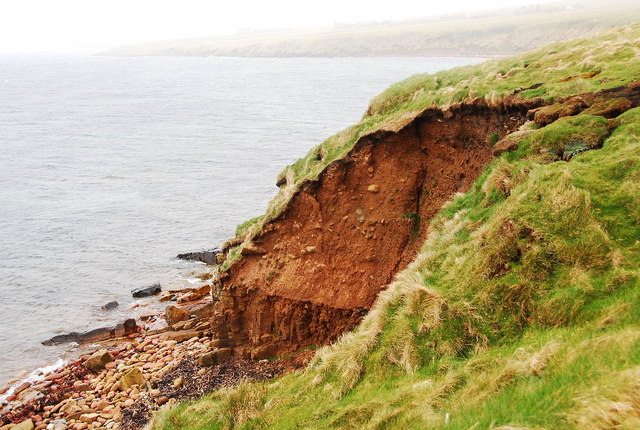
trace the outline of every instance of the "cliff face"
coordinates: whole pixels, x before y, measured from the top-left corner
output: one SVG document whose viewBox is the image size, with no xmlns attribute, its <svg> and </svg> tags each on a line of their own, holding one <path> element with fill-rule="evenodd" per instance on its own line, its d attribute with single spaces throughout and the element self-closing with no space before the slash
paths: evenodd
<svg viewBox="0 0 640 430">
<path fill-rule="evenodd" d="M 482 99 L 446 110 L 428 109 L 396 132 L 380 131 L 361 138 L 347 156 L 330 164 L 315 180 L 304 183 L 279 216 L 266 224 L 244 251 L 245 257 L 223 274 L 212 325 L 223 345 L 232 347 L 236 355 L 263 358 L 298 349 L 304 346 L 328 343 L 355 325 L 372 305 L 380 290 L 414 258 L 426 236 L 430 220 L 442 205 L 456 193 L 466 191 L 492 158 L 492 142 L 514 131 L 525 122 L 527 110 L 542 104 L 538 99 L 522 100 L 513 97 L 498 107 L 491 107 Z"/>
</svg>

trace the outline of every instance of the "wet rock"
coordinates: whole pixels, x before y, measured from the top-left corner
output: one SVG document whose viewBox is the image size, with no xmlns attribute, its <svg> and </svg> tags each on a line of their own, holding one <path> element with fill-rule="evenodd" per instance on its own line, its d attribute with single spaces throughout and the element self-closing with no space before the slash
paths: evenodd
<svg viewBox="0 0 640 430">
<path fill-rule="evenodd" d="M 24 382 L 14 389 L 13 395 L 17 395 L 28 388 L 32 385 L 30 382 Z"/>
<path fill-rule="evenodd" d="M 177 306 L 169 305 L 165 310 L 165 316 L 166 320 L 169 325 L 173 325 L 178 322 L 188 320 L 190 317 L 190 313 L 187 311 Z"/>
<path fill-rule="evenodd" d="M 123 323 L 119 324 L 115 327 L 103 327 L 94 329 L 83 333 L 73 332 L 67 334 L 55 336 L 41 343 L 44 345 L 55 345 L 72 342 L 83 343 L 88 343 L 97 342 L 117 337 L 120 337 L 137 332 L 137 325 L 134 319 L 128 319 Z"/>
<path fill-rule="evenodd" d="M 132 367 L 124 372 L 121 376 L 119 380 L 119 387 L 121 391 L 125 391 L 132 387 L 136 385 L 142 386 L 144 384 L 145 380 L 141 370 L 137 367 Z"/>
<path fill-rule="evenodd" d="M 184 260 L 193 261 L 199 261 L 209 265 L 217 264 L 216 254 L 222 252 L 218 249 L 211 249 L 213 250 L 208 250 L 192 252 L 177 254 L 176 258 Z"/>
<path fill-rule="evenodd" d="M 62 344 L 65 343 L 76 342 L 78 334 L 77 332 L 72 332 L 70 333 L 61 335 L 57 335 L 40 343 L 47 346 Z"/>
<path fill-rule="evenodd" d="M 161 293 L 161 287 L 160 283 L 156 283 L 151 285 L 139 287 L 132 290 L 131 291 L 133 298 L 138 298 L 152 296 Z"/>
<path fill-rule="evenodd" d="M 90 356 L 84 363 L 87 368 L 93 372 L 97 372 L 105 368 L 105 365 L 110 362 L 114 361 L 113 356 L 105 349 L 101 349 Z"/>
<path fill-rule="evenodd" d="M 117 309 L 115 308 L 119 307 L 119 303 L 116 301 L 112 301 L 102 306 L 101 309 L 107 311 Z"/>
<path fill-rule="evenodd" d="M 135 319 L 131 318 L 115 326 L 115 337 L 124 337 L 137 332 L 137 324 Z"/>
<path fill-rule="evenodd" d="M 110 327 L 101 327 L 82 333 L 78 333 L 77 336 L 76 342 L 81 343 L 90 343 L 105 340 L 111 338 L 115 336 L 115 332 L 114 328 Z"/>
</svg>

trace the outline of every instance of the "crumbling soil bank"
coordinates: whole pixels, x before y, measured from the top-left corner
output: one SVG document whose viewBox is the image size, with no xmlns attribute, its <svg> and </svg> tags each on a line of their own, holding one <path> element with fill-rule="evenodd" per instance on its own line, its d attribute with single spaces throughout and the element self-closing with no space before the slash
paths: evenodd
<svg viewBox="0 0 640 430">
<path fill-rule="evenodd" d="M 447 111 L 428 109 L 397 132 L 381 131 L 361 138 L 348 156 L 329 165 L 316 180 L 306 182 L 293 197 L 281 215 L 267 224 L 253 240 L 255 255 L 247 255 L 222 276 L 212 328 L 223 344 L 233 347 L 237 356 L 263 358 L 298 349 L 303 346 L 328 343 L 356 324 L 371 306 L 381 289 L 414 258 L 425 238 L 430 219 L 455 193 L 466 191 L 492 158 L 492 142 L 514 131 L 525 122 L 527 111 L 541 105 L 540 100 L 522 100 L 514 97 L 495 107 L 482 100 L 460 105 Z"/>
</svg>

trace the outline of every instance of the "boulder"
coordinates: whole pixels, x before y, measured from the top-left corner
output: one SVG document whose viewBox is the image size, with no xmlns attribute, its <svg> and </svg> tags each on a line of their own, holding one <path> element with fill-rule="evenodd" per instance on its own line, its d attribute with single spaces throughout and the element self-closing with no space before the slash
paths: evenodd
<svg viewBox="0 0 640 430">
<path fill-rule="evenodd" d="M 120 304 L 116 301 L 112 301 L 102 306 L 101 309 L 107 311 L 116 309 L 119 305 Z"/>
<path fill-rule="evenodd" d="M 251 360 L 258 360 L 265 359 L 273 357 L 277 354 L 278 349 L 276 344 L 271 344 L 267 345 L 259 346 L 251 350 Z"/>
<path fill-rule="evenodd" d="M 192 252 L 177 254 L 176 258 L 189 261 L 199 261 L 209 265 L 217 264 L 217 260 L 216 255 L 221 251 L 218 249 L 211 249 L 213 250 L 208 250 Z"/>
<path fill-rule="evenodd" d="M 117 324 L 115 328 L 115 337 L 123 337 L 127 336 L 131 334 L 137 333 L 137 324 L 135 319 L 131 318 L 126 320 L 122 323 Z"/>
<path fill-rule="evenodd" d="M 137 367 L 132 367 L 127 370 L 120 376 L 119 381 L 119 387 L 121 391 L 125 391 L 135 385 L 141 386 L 145 383 L 145 379 L 143 375 L 141 370 Z"/>
<path fill-rule="evenodd" d="M 197 364 L 202 367 L 210 367 L 221 363 L 231 357 L 232 352 L 231 348 L 218 348 L 200 356 L 197 360 Z"/>
<path fill-rule="evenodd" d="M 161 287 L 160 283 L 156 283 L 151 285 L 139 287 L 132 290 L 131 291 L 134 298 L 138 298 L 152 296 L 161 293 Z"/>
<path fill-rule="evenodd" d="M 104 368 L 106 364 L 114 360 L 113 356 L 105 349 L 100 350 L 95 352 L 85 361 L 84 365 L 90 370 L 94 372 L 98 372 Z"/>
<path fill-rule="evenodd" d="M 178 322 L 188 320 L 190 317 L 190 313 L 187 311 L 177 306 L 169 305 L 165 310 L 165 317 L 168 325 L 173 325 Z"/>
</svg>

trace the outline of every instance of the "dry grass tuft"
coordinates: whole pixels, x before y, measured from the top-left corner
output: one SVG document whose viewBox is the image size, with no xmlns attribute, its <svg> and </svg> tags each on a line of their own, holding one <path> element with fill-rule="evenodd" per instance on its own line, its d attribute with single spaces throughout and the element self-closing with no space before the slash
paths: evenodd
<svg viewBox="0 0 640 430">
<path fill-rule="evenodd" d="M 595 387 L 589 392 L 583 394 L 575 399 L 577 407 L 566 414 L 567 421 L 578 428 L 591 430 L 608 429 L 635 429 L 640 428 L 640 366 L 608 375 L 606 381 L 607 387 Z"/>
</svg>

